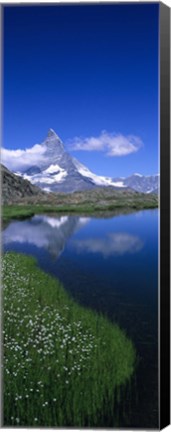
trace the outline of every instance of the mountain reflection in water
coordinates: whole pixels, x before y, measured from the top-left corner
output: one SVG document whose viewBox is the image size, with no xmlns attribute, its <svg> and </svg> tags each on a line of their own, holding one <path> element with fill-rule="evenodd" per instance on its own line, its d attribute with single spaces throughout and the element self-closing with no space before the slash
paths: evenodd
<svg viewBox="0 0 171 432">
<path fill-rule="evenodd" d="M 42 269 L 56 277 L 62 282 L 66 290 L 76 302 L 107 317 L 112 322 L 117 322 L 127 335 L 134 343 L 138 359 L 136 372 L 134 378 L 134 387 L 132 384 L 127 398 L 121 396 L 121 418 L 119 423 L 122 427 L 152 429 L 158 428 L 158 210 L 146 210 L 140 212 L 107 218 L 83 217 L 66 215 L 58 217 L 41 215 L 22 221 L 11 221 L 4 230 L 2 236 L 4 251 L 13 251 L 33 255 Z M 103 419 L 101 426 L 105 427 L 114 425 L 112 417 Z"/>
<path fill-rule="evenodd" d="M 28 220 L 11 222 L 3 233 L 3 244 L 6 245 L 10 243 L 28 243 L 40 248 L 45 248 L 53 256 L 57 258 L 63 251 L 68 240 L 74 233 L 90 221 L 91 218 L 63 216 L 57 218 L 42 215 L 38 216 L 35 216 Z M 110 255 L 122 255 L 125 253 L 135 253 L 142 249 L 143 243 L 139 237 L 128 233 L 109 232 L 104 238 L 93 238 L 93 237 L 81 240 L 73 240 L 72 245 L 78 252 L 85 251 L 83 252 L 100 253 L 106 257 Z"/>
<path fill-rule="evenodd" d="M 41 215 L 39 216 L 35 216 L 30 219 L 23 221 L 19 221 L 11 222 L 8 226 L 3 233 L 3 244 L 6 245 L 10 243 L 28 243 L 33 245 L 39 248 L 43 248 L 47 250 L 52 256 L 57 258 L 62 252 L 64 249 L 67 241 L 72 235 L 75 231 L 85 225 L 90 220 L 87 218 L 83 218 L 64 216 L 57 218 Z"/>
</svg>

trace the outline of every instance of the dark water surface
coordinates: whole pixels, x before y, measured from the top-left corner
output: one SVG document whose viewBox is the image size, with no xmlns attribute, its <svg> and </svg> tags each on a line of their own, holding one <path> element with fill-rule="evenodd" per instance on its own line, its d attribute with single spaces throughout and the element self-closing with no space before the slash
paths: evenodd
<svg viewBox="0 0 171 432">
<path fill-rule="evenodd" d="M 124 215 L 107 218 L 93 218 L 74 216 L 68 216 L 54 217 L 42 215 L 23 221 L 11 221 L 3 232 L 3 243 L 5 251 L 10 250 L 27 253 L 36 257 L 41 268 L 59 278 L 63 283 L 65 288 L 77 302 L 104 314 L 112 321 L 117 322 L 132 340 L 136 348 L 138 360 L 136 371 L 129 390 L 123 394 L 118 408 L 119 412 L 119 427 L 158 428 L 158 210 L 147 210 L 128 215 Z M 112 415 L 102 419 L 101 427 L 114 427 Z"/>
</svg>

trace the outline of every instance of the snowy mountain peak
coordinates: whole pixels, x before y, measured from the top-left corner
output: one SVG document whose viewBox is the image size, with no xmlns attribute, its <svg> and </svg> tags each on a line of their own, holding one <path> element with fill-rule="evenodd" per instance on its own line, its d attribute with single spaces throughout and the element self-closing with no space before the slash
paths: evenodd
<svg viewBox="0 0 171 432">
<path fill-rule="evenodd" d="M 122 190 L 128 189 L 132 189 L 139 192 L 149 193 L 153 192 L 157 193 L 159 185 L 159 176 L 144 176 L 138 173 L 134 173 L 133 175 L 126 178 L 122 177 L 114 178 L 98 175 L 91 171 L 77 160 L 70 155 L 65 148 L 63 143 L 54 130 L 50 128 L 48 131 L 46 139 L 39 145 L 35 147 L 41 150 L 35 163 L 31 163 L 22 169 L 18 174 L 22 176 L 33 184 L 47 191 L 55 192 L 59 191 L 64 192 L 71 192 L 90 189 L 97 187 L 104 187 L 106 186 Z"/>
<path fill-rule="evenodd" d="M 59 137 L 53 129 L 49 129 L 48 132 L 47 136 L 45 140 L 42 144 L 44 146 L 49 150 L 47 151 L 51 150 L 61 152 L 63 153 L 64 151 L 64 146 L 61 139 Z"/>
<path fill-rule="evenodd" d="M 56 133 L 51 127 L 48 131 L 48 133 L 47 137 L 49 137 L 58 138 L 59 140 L 59 138 Z"/>
<path fill-rule="evenodd" d="M 47 136 L 45 140 L 42 144 L 48 145 L 51 144 L 49 145 L 53 144 L 58 145 L 60 144 L 63 148 L 63 144 L 61 139 L 60 138 L 53 129 L 49 129 L 48 132 Z"/>
<path fill-rule="evenodd" d="M 154 175 L 148 176 L 142 175 L 138 173 L 135 173 L 131 175 L 123 180 L 123 185 L 128 188 L 131 189 L 132 189 L 138 192 L 145 193 L 157 193 L 159 188 L 159 179 L 158 175 Z M 119 182 L 119 178 L 115 179 L 112 180 Z"/>
</svg>

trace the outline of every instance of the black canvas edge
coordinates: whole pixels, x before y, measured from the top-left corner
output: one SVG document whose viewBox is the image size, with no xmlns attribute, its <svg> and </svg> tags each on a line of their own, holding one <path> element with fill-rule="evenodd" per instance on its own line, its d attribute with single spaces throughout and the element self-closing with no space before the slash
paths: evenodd
<svg viewBox="0 0 171 432">
<path fill-rule="evenodd" d="M 159 334 L 160 338 L 159 343 L 160 348 L 159 355 L 159 365 L 160 369 L 159 382 L 159 425 L 161 430 L 170 424 L 170 8 L 160 2 L 160 11 L 159 15 L 160 23 L 160 253 L 160 290 L 159 303 Z"/>
</svg>

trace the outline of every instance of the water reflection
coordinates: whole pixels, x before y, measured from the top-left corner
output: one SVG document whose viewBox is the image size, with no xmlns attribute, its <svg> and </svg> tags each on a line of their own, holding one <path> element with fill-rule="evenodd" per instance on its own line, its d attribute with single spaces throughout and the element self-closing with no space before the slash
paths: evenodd
<svg viewBox="0 0 171 432">
<path fill-rule="evenodd" d="M 83 218 L 63 216 L 57 218 L 40 215 L 24 221 L 19 221 L 11 222 L 8 226 L 3 233 L 3 242 L 4 246 L 13 243 L 25 243 L 33 245 L 39 248 L 43 248 L 47 250 L 53 256 L 57 258 L 62 252 L 64 249 L 67 241 L 73 234 L 77 230 L 89 222 L 89 218 Z"/>
<path fill-rule="evenodd" d="M 146 211 L 125 215 L 113 216 L 107 219 L 103 218 L 85 218 L 77 216 L 67 216 L 55 217 L 40 215 L 28 220 L 11 222 L 3 231 L 3 243 L 5 252 L 11 250 L 32 255 L 36 258 L 40 268 L 58 278 L 62 283 L 69 294 L 81 305 L 103 314 L 112 322 L 117 322 L 134 343 L 138 357 L 138 362 L 135 380 L 135 386 L 131 385 L 128 396 L 120 395 L 121 405 L 125 415 L 120 422 L 124 428 L 137 428 L 141 425 L 143 429 L 158 427 L 158 314 L 158 210 Z M 112 426 L 117 422 L 110 413 L 102 420 L 101 427 Z"/>
<path fill-rule="evenodd" d="M 63 251 L 69 238 L 78 230 L 90 221 L 90 218 L 62 216 L 57 218 L 40 215 L 24 221 L 16 221 L 10 223 L 3 233 L 3 244 L 7 245 L 11 243 L 27 243 L 35 246 L 38 248 L 44 248 L 52 255 L 57 258 Z M 79 239 L 72 240 L 71 246 L 79 253 L 84 252 L 95 253 L 99 253 L 106 257 L 113 255 L 122 255 L 126 253 L 135 253 L 139 251 L 143 248 L 143 241 L 137 236 L 126 233 L 111 232 L 105 235 L 104 237 Z"/>
<path fill-rule="evenodd" d="M 143 244 L 142 240 L 138 237 L 127 233 L 110 233 L 104 238 L 91 238 L 83 240 L 77 240 L 73 241 L 73 246 L 80 252 L 101 253 L 105 257 L 112 255 L 122 255 L 126 253 L 135 253 L 139 251 L 143 248 Z"/>
</svg>

